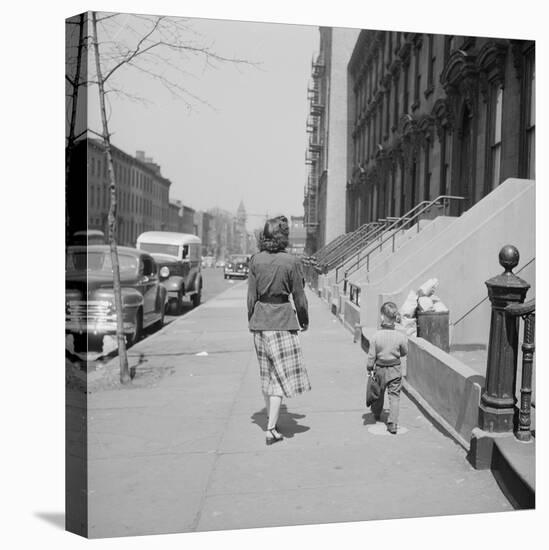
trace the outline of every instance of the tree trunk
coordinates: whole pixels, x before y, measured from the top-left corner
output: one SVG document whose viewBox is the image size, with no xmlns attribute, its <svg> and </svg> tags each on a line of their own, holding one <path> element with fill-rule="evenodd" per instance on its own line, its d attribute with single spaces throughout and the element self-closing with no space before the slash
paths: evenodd
<svg viewBox="0 0 549 550">
<path fill-rule="evenodd" d="M 120 365 L 120 381 L 124 384 L 130 381 L 125 337 L 123 329 L 123 313 L 121 291 L 119 261 L 116 241 L 117 231 L 117 223 L 116 218 L 117 204 L 116 183 L 115 179 L 105 103 L 104 83 L 101 68 L 97 30 L 97 23 L 96 12 L 92 12 L 93 38 L 99 94 L 104 144 L 107 158 L 108 173 L 110 194 L 110 202 L 108 215 L 109 235 L 109 241 L 113 271 L 113 284 L 117 322 L 117 336 Z"/>
<path fill-rule="evenodd" d="M 81 14 L 79 21 L 79 38 L 77 52 L 77 56 L 75 73 L 72 85 L 73 89 L 70 120 L 66 148 L 66 205 L 68 196 L 68 185 L 70 185 L 71 164 L 75 138 L 75 131 L 77 112 L 77 107 L 80 83 L 81 69 L 82 53 L 84 42 L 84 14 Z M 71 226 L 68 208 L 66 211 L 66 244 L 68 244 L 70 230 Z"/>
</svg>

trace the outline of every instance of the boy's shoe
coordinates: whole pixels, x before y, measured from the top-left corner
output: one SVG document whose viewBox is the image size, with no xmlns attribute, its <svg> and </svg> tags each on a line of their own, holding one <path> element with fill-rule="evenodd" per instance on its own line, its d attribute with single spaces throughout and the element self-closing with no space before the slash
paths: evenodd
<svg viewBox="0 0 549 550">
<path fill-rule="evenodd" d="M 390 434 L 397 434 L 397 424 L 395 423 L 388 423 L 387 428 Z"/>
</svg>

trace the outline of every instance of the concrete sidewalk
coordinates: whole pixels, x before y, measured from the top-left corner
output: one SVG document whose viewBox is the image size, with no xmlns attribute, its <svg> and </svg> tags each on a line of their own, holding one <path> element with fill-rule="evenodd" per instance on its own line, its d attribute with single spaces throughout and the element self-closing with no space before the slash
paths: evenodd
<svg viewBox="0 0 549 550">
<path fill-rule="evenodd" d="M 130 349 L 133 363 L 142 355 L 133 387 L 102 390 L 88 395 L 89 537 L 101 537 L 305 524 L 502 511 L 512 509 L 488 471 L 476 471 L 467 463 L 463 449 L 436 430 L 403 394 L 399 432 L 396 436 L 388 434 L 383 423 L 376 423 L 364 407 L 365 379 L 365 354 L 319 299 L 309 293 L 311 328 L 301 337 L 313 391 L 285 402 L 279 428 L 287 439 L 271 447 L 264 445 L 265 412 L 260 388 L 257 361 L 245 316 L 246 283 L 240 283 Z M 140 371 L 158 374 L 140 381 Z"/>
</svg>

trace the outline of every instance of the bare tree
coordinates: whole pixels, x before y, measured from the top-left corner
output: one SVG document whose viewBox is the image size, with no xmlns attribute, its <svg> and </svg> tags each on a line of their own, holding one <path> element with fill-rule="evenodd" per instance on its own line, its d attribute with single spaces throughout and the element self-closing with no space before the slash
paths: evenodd
<svg viewBox="0 0 549 550">
<path fill-rule="evenodd" d="M 67 36 L 66 66 L 65 77 L 68 89 L 67 98 L 67 115 L 68 115 L 66 135 L 66 149 L 65 153 L 66 167 L 66 203 L 68 203 L 68 190 L 74 147 L 77 140 L 86 131 L 79 135 L 76 132 L 76 128 L 78 115 L 77 110 L 80 90 L 86 83 L 86 78 L 82 78 L 82 74 L 85 70 L 86 64 L 87 46 L 85 33 L 85 14 L 81 14 L 76 18 L 67 21 L 67 28 L 77 26 L 78 37 L 76 41 L 76 47 Z M 69 214 L 69 208 L 66 208 L 66 240 L 68 240 L 71 226 Z M 76 52 L 73 56 L 72 48 L 76 48 Z"/>
<path fill-rule="evenodd" d="M 103 142 L 107 161 L 109 189 L 108 235 L 113 269 L 113 284 L 117 322 L 117 338 L 120 366 L 120 379 L 123 384 L 130 381 L 125 337 L 123 331 L 123 321 L 119 263 L 117 247 L 117 183 L 114 170 L 107 108 L 108 94 L 114 93 L 135 101 L 147 102 L 147 98 L 124 88 L 122 79 L 116 82 L 115 77 L 124 70 L 133 70 L 144 74 L 159 83 L 175 97 L 183 101 L 189 110 L 198 105 L 212 106 L 206 100 L 193 93 L 186 82 L 197 77 L 188 69 L 193 59 L 202 61 L 203 69 L 215 68 L 224 63 L 257 66 L 247 60 L 220 55 L 214 51 L 211 44 L 206 44 L 204 38 L 194 31 L 191 24 L 186 19 L 169 17 L 91 12 L 92 38 L 81 35 L 77 54 L 80 59 L 87 40 L 91 40 L 95 59 L 95 75 L 88 74 L 88 78 L 85 82 L 80 79 L 80 68 L 76 70 L 77 78 L 70 83 L 73 87 L 72 109 L 75 113 L 78 96 L 78 89 L 82 84 L 98 86 L 102 130 L 100 136 Z M 73 126 L 72 135 L 69 129 L 70 156 L 75 139 Z M 67 161 L 67 176 L 70 169 L 70 157 Z"/>
</svg>

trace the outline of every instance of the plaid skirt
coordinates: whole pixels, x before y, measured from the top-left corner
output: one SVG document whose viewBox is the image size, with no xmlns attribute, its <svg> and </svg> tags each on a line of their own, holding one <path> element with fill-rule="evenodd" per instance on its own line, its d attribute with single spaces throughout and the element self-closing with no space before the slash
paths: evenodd
<svg viewBox="0 0 549 550">
<path fill-rule="evenodd" d="M 288 397 L 292 397 L 312 389 L 310 383 L 303 359 L 300 342 L 296 331 L 254 331 L 254 340 L 260 371 L 261 385 L 263 393 Z"/>
</svg>

